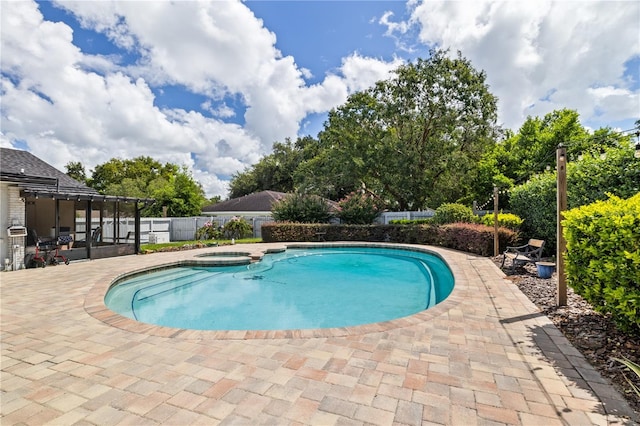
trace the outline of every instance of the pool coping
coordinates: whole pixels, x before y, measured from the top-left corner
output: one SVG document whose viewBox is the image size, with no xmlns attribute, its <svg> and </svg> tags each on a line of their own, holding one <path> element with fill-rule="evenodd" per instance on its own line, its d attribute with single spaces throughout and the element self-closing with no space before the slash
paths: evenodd
<svg viewBox="0 0 640 426">
<path fill-rule="evenodd" d="M 323 242 L 319 243 L 283 243 L 281 247 L 271 247 L 242 253 L 244 257 L 232 246 L 213 247 L 206 253 L 195 253 L 190 257 L 170 262 L 164 262 L 124 273 L 114 273 L 112 277 L 106 276 L 91 287 L 85 299 L 84 308 L 89 315 L 106 324 L 123 330 L 155 336 L 198 340 L 219 339 L 245 340 L 255 339 L 319 338 L 338 337 L 383 332 L 419 324 L 442 315 L 460 303 L 462 295 L 467 291 L 466 281 L 456 274 L 450 262 L 453 261 L 450 251 L 430 246 L 420 246 L 390 243 L 348 242 Z M 418 252 L 434 255 L 445 262 L 454 276 L 454 287 L 450 295 L 442 302 L 426 310 L 404 317 L 382 322 L 353 326 L 312 329 L 260 330 L 197 330 L 168 327 L 139 322 L 112 311 L 105 305 L 104 298 L 110 288 L 123 278 L 152 272 L 160 269 L 181 266 L 215 266 L 245 264 L 250 260 L 260 260 L 265 254 L 281 252 L 288 249 L 303 248 L 340 248 L 342 247 L 377 248 L 388 248 Z M 217 257 L 213 253 L 222 253 L 239 254 L 238 257 Z"/>
<path fill-rule="evenodd" d="M 414 326 L 333 338 L 253 338 L 245 336 L 217 338 L 218 332 L 182 333 L 178 330 L 144 326 L 130 330 L 117 326 L 118 316 L 102 322 L 85 309 L 104 309 L 86 294 L 105 288 L 119 273 L 193 257 L 212 248 L 73 262 L 69 265 L 16 271 L 0 277 L 3 358 L 0 384 L 2 424 L 231 424 L 495 424 L 598 424 L 637 424 L 638 416 L 606 378 L 600 375 L 552 323 L 489 258 L 453 250 L 422 246 L 444 257 L 457 280 L 451 297 L 422 316 L 426 320 Z M 281 247 L 286 244 L 261 243 L 237 248 Z M 234 245 L 219 248 L 234 250 Z"/>
</svg>

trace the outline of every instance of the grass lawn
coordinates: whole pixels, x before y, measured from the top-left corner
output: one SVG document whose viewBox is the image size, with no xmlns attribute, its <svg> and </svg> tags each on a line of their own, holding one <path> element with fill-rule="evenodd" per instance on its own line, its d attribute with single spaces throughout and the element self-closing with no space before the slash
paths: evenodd
<svg viewBox="0 0 640 426">
<path fill-rule="evenodd" d="M 231 245 L 231 239 L 221 239 L 217 240 L 202 240 L 182 241 L 178 241 L 166 243 L 154 244 L 142 244 L 140 252 L 145 253 L 159 251 L 170 250 L 173 248 L 190 248 L 220 245 Z M 259 243 L 262 242 L 261 238 L 246 238 L 244 239 L 239 239 L 234 242 L 237 244 Z"/>
</svg>

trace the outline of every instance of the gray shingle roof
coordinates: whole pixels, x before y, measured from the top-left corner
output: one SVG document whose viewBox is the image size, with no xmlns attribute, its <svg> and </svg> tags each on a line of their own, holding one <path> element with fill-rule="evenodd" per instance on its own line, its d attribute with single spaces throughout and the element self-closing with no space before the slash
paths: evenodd
<svg viewBox="0 0 640 426">
<path fill-rule="evenodd" d="M 136 202 L 142 202 L 148 205 L 156 200 L 153 199 L 102 195 L 94 189 L 76 180 L 30 153 L 26 151 L 7 148 L 0 148 L 0 181 L 15 183 L 21 189 L 21 193 L 27 196 L 49 196 L 53 198 L 74 198 L 86 200 Z"/>
<path fill-rule="evenodd" d="M 288 194 L 274 191 L 263 191 L 228 200 L 207 206 L 203 208 L 203 212 L 254 212 L 252 211 L 260 212 L 271 211 L 272 205 L 275 202 L 285 197 Z"/>
<path fill-rule="evenodd" d="M 23 189 L 34 189 L 66 191 L 77 193 L 97 194 L 98 192 L 82 183 L 77 181 L 39 158 L 27 151 L 5 148 L 0 148 L 0 179 L 4 181 L 17 182 Z"/>
<path fill-rule="evenodd" d="M 267 190 L 228 200 L 207 206 L 202 209 L 202 213 L 209 213 L 224 212 L 228 213 L 235 212 L 270 212 L 274 203 L 289 195 L 285 193 Z M 338 203 L 331 200 L 325 199 L 325 200 L 331 210 L 337 210 Z"/>
</svg>

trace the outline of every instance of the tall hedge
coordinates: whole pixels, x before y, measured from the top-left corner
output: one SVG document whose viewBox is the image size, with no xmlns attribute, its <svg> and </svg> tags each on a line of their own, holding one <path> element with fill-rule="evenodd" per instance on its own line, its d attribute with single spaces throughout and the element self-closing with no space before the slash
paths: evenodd
<svg viewBox="0 0 640 426">
<path fill-rule="evenodd" d="M 493 252 L 493 227 L 488 227 L 480 224 L 458 223 L 440 225 L 346 225 L 309 224 L 279 222 L 263 224 L 261 230 L 263 242 L 277 242 L 352 241 L 390 242 L 412 244 L 426 244 L 444 247 L 477 254 L 483 256 L 490 256 Z M 517 242 L 517 233 L 507 228 L 499 228 L 499 245 L 501 251 Z"/>
<path fill-rule="evenodd" d="M 597 155 L 585 154 L 583 159 L 578 161 L 570 161 L 567 165 L 567 201 L 570 209 L 608 198 L 605 194 L 610 193 L 622 198 L 628 198 L 640 191 L 640 159 L 634 157 L 634 149 L 631 145 L 607 149 L 605 159 Z M 525 238 L 545 239 L 545 253 L 549 255 L 554 254 L 556 249 L 557 210 L 556 191 L 556 172 L 547 172 L 533 177 L 527 182 L 511 189 L 509 202 L 511 211 L 525 220 L 520 230 Z"/>
<path fill-rule="evenodd" d="M 552 172 L 534 176 L 529 182 L 512 189 L 510 193 L 510 207 L 512 212 L 523 219 L 521 232 L 525 239 L 533 238 L 545 240 L 545 253 L 549 255 L 554 254 L 556 249 L 557 218 L 556 214 L 556 176 Z"/>
<path fill-rule="evenodd" d="M 634 196 L 626 200 L 613 196 L 607 201 L 601 201 L 585 206 L 567 211 L 563 220 L 564 234 L 567 241 L 566 270 L 568 282 L 574 290 L 592 304 L 597 311 L 610 314 L 621 329 L 640 334 L 640 192 Z"/>
</svg>

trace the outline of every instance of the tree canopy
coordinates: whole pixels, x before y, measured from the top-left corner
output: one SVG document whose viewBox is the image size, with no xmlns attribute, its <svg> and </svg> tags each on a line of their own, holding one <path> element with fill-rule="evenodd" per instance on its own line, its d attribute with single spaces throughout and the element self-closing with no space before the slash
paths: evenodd
<svg viewBox="0 0 640 426">
<path fill-rule="evenodd" d="M 163 164 L 150 157 L 141 156 L 133 159 L 124 159 L 114 158 L 105 163 L 96 166 L 86 183 L 103 194 L 156 199 L 154 204 L 145 208 L 141 214 L 147 216 L 162 216 L 165 209 L 168 216 L 177 217 L 199 215 L 204 204 L 208 201 L 200 184 L 193 177 L 187 169 L 171 163 Z M 73 169 L 84 168 L 70 163 Z M 72 170 L 68 164 L 67 169 Z"/>
<path fill-rule="evenodd" d="M 590 133 L 582 126 L 577 111 L 566 109 L 560 109 L 547 114 L 542 118 L 529 116 L 516 133 L 506 132 L 506 137 L 490 147 L 483 155 L 479 163 L 467 197 L 464 201 L 481 201 L 491 194 L 493 186 L 497 185 L 500 189 L 509 189 L 525 182 L 538 174 L 555 169 L 556 163 L 556 149 L 561 144 L 567 147 L 567 151 L 570 161 L 575 161 L 580 156 L 588 155 L 592 156 L 610 148 L 629 145 L 629 137 L 608 128 L 602 128 Z M 506 206 L 501 203 L 501 208 Z"/>
<path fill-rule="evenodd" d="M 447 51 L 433 50 L 430 57 L 399 67 L 389 79 L 378 82 L 370 89 L 352 94 L 343 105 L 331 111 L 317 142 L 311 138 L 304 141 L 304 146 L 276 145 L 273 154 L 266 157 L 253 168 L 235 176 L 231 183 L 231 197 L 244 192 L 271 189 L 288 192 L 294 189 L 337 200 L 364 186 L 394 209 L 420 209 L 459 199 L 468 192 L 468 182 L 485 150 L 494 143 L 497 132 L 496 120 L 497 100 L 489 91 L 484 73 L 476 70 L 459 54 L 454 58 L 449 57 Z M 276 182 L 286 182 L 286 185 L 269 184 L 265 174 Z"/>
<path fill-rule="evenodd" d="M 308 135 L 297 139 L 293 144 L 290 139 L 286 139 L 284 143 L 274 142 L 272 153 L 264 157 L 252 167 L 234 175 L 230 183 L 230 198 L 236 198 L 256 192 L 267 190 L 282 192 L 293 192 L 295 188 L 295 178 L 296 170 L 303 161 L 313 158 L 317 151 L 317 141 Z"/>
<path fill-rule="evenodd" d="M 66 170 L 66 174 L 76 180 L 82 183 L 86 183 L 87 179 L 85 169 L 81 162 L 76 162 L 70 161 L 65 166 Z"/>
<path fill-rule="evenodd" d="M 368 90 L 351 95 L 345 104 L 329 113 L 328 123 L 319 136 L 321 152 L 325 158 L 317 163 L 316 173 L 308 174 L 306 184 L 320 187 L 343 183 L 342 178 L 347 178 L 350 184 L 348 188 L 334 188 L 331 195 L 341 195 L 363 184 L 396 209 L 420 209 L 459 199 L 466 191 L 465 183 L 483 153 L 494 141 L 496 134 L 497 99 L 489 91 L 484 72 L 476 71 L 470 63 L 459 54 L 451 59 L 445 50 L 432 51 L 429 58 L 400 66 L 391 78 L 379 82 Z"/>
</svg>

